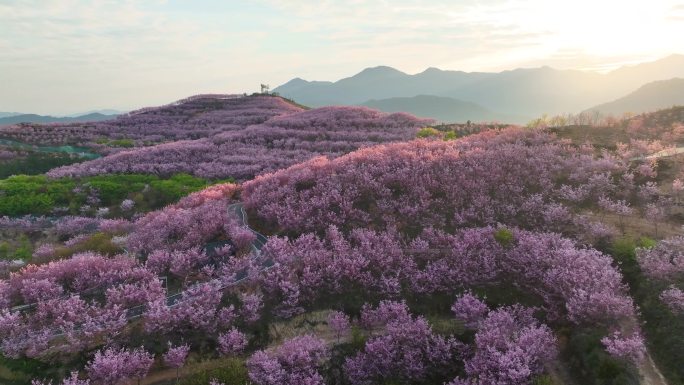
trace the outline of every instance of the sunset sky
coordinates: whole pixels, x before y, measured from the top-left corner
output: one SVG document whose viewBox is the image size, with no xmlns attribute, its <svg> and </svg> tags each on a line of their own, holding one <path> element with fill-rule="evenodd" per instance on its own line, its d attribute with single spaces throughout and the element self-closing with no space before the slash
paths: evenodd
<svg viewBox="0 0 684 385">
<path fill-rule="evenodd" d="M 387 65 L 412 74 L 430 67 L 470 71 L 490 71 L 547 65 L 558 68 L 608 70 L 620 65 L 656 59 L 684 50 L 684 2 L 665 0 L 639 1 L 586 0 L 564 1 L 534 0 L 515 1 L 485 0 L 388 1 L 206 0 L 87 1 L 83 0 L 0 0 L 0 110 L 49 114 L 67 114 L 102 108 L 129 109 L 165 103 L 194 94 L 209 92 L 255 92 L 262 81 L 275 87 L 296 76 L 309 80 L 338 80 L 370 66 Z"/>
</svg>

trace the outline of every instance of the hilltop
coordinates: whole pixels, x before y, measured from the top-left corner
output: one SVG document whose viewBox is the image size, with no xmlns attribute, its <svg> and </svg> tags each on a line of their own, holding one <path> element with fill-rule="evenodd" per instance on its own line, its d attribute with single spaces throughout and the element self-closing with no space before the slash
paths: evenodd
<svg viewBox="0 0 684 385">
<path fill-rule="evenodd" d="M 103 126 L 83 127 L 83 131 L 71 136 L 70 140 L 88 138 L 84 145 L 92 145 L 94 132 L 112 129 L 103 143 L 110 154 L 101 158 L 52 170 L 47 174 L 52 177 L 81 176 L 115 173 L 149 173 L 157 175 L 170 175 L 181 172 L 212 179 L 231 177 L 244 180 L 264 172 L 273 171 L 320 155 L 335 156 L 366 146 L 391 141 L 399 141 L 414 138 L 418 130 L 432 122 L 404 113 L 384 113 L 364 107 L 328 107 L 305 110 L 279 97 L 258 95 L 226 99 L 213 97 L 194 98 L 165 107 L 145 109 L 131 113 Z M 63 126 L 45 128 L 30 126 L 33 132 L 24 126 L 12 132 L 18 137 L 54 136 L 54 131 L 63 132 Z M 110 148 L 119 136 L 136 139 L 129 148 L 119 149 Z"/>
<path fill-rule="evenodd" d="M 104 153 L 116 151 L 121 147 L 138 147 L 177 140 L 205 138 L 224 131 L 244 129 L 248 125 L 261 123 L 274 116 L 303 110 L 282 98 L 266 96 L 245 97 L 241 95 L 196 95 L 164 106 L 148 107 L 120 115 L 114 119 L 101 122 L 74 123 L 68 124 L 20 124 L 12 126 L 0 127 L 0 137 L 12 139 L 32 144 L 68 144 L 88 146 Z M 123 146 L 120 141 L 125 141 Z"/>
</svg>

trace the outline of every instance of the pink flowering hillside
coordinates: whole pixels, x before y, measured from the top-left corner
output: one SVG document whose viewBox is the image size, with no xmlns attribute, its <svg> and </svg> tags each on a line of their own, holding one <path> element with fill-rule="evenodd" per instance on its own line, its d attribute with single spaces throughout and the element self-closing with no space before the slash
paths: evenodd
<svg viewBox="0 0 684 385">
<path fill-rule="evenodd" d="M 91 146 L 106 152 L 126 144 L 116 140 L 129 140 L 131 146 L 140 146 L 153 143 L 208 137 L 220 132 L 242 129 L 249 125 L 261 123 L 274 116 L 302 111 L 302 109 L 280 98 L 265 96 L 244 97 L 240 95 L 198 95 L 164 106 L 146 108 L 128 113 L 107 121 L 87 123 L 53 124 L 44 125 L 24 124 L 0 128 L 0 136 L 32 144 L 66 144 Z"/>
<path fill-rule="evenodd" d="M 262 123 L 256 119 L 244 129 L 226 128 L 216 135 L 196 140 L 183 140 L 147 147 L 123 151 L 102 158 L 68 167 L 57 168 L 47 174 L 52 177 L 81 176 L 115 173 L 149 173 L 159 175 L 168 175 L 181 172 L 208 178 L 223 178 L 230 177 L 243 180 L 265 172 L 275 171 L 320 155 L 334 156 L 346 153 L 362 147 L 380 143 L 407 140 L 415 137 L 417 130 L 431 122 L 402 113 L 388 114 L 362 107 L 327 107 L 278 116 Z"/>
<path fill-rule="evenodd" d="M 504 131 L 490 131 L 456 141 L 422 140 L 371 147 L 332 160 L 320 157 L 278 172 L 261 176 L 244 184 L 243 198 L 247 207 L 252 209 L 262 219 L 282 229 L 301 231 L 319 231 L 331 224 L 347 229 L 356 227 L 395 228 L 414 234 L 424 228 L 435 227 L 452 231 L 457 228 L 505 223 L 523 227 L 568 231 L 576 225 L 588 225 L 575 208 L 588 205 L 602 197 L 609 201 L 631 198 L 633 191 L 621 177 L 629 172 L 626 164 L 611 156 L 595 157 L 584 149 L 571 146 L 544 132 L 511 129 Z"/>
<path fill-rule="evenodd" d="M 221 183 L 193 193 L 164 208 L 125 220 L 71 217 L 59 221 L 58 244 L 41 247 L 31 265 L 13 268 L 0 283 L 0 349 L 11 362 L 58 363 L 63 371 L 46 371 L 52 378 L 96 384 L 133 382 L 153 371 L 179 381 L 270 384 L 330 384 L 525 385 L 561 382 L 560 369 L 577 383 L 588 383 L 607 374 L 635 385 L 649 363 L 648 342 L 675 358 L 682 346 L 660 340 L 643 318 L 667 320 L 676 334 L 681 315 L 681 236 L 657 242 L 645 238 L 634 241 L 622 236 L 622 225 L 636 217 L 652 218 L 655 230 L 673 207 L 673 193 L 659 189 L 657 167 L 585 145 L 576 145 L 542 129 L 509 128 L 489 130 L 453 141 L 437 136 L 413 140 L 424 121 L 402 114 L 384 114 L 363 108 L 330 107 L 279 116 L 240 130 L 224 131 L 210 138 L 126 151 L 58 172 L 118 172 L 115 167 L 193 167 L 195 171 L 258 177 L 242 183 Z M 83 244 L 96 233 L 108 234 L 117 247 L 111 254 L 89 251 L 62 258 L 55 252 Z M 188 144 L 209 143 L 225 150 L 226 157 L 195 164 L 184 155 Z M 283 169 L 272 171 L 265 158 L 243 153 L 244 175 L 231 168 L 229 147 L 259 149 Z M 225 369 L 193 375 L 204 359 Z M 28 219 L 5 219 L 16 228 L 39 226 Z M 198 145 L 191 154 L 198 160 L 208 152 Z M 175 159 L 164 149 L 174 149 Z"/>
</svg>

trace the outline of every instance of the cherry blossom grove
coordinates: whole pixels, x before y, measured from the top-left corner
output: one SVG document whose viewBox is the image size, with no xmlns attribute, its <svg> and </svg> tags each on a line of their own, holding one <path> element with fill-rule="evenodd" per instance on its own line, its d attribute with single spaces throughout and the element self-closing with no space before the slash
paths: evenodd
<svg viewBox="0 0 684 385">
<path fill-rule="evenodd" d="M 143 379 L 150 370 L 171 370 L 176 380 L 197 357 L 238 362 L 255 385 L 415 383 L 461 385 L 532 385 L 568 352 L 568 331 L 592 329 L 602 353 L 622 365 L 639 365 L 647 354 L 640 314 L 623 271 L 606 247 L 629 216 L 642 214 L 657 223 L 665 213 L 665 195 L 657 184 L 658 167 L 561 139 L 547 130 L 510 127 L 484 131 L 457 140 L 415 139 L 416 131 L 429 122 L 404 114 L 386 114 L 358 107 L 326 107 L 307 111 L 277 98 L 201 96 L 160 108 L 138 111 L 110 122 L 83 129 L 82 140 L 93 141 L 102 127 L 118 126 L 141 143 L 96 160 L 53 170 L 51 177 L 134 172 L 169 174 L 181 171 L 214 178 L 232 177 L 245 182 L 220 183 L 188 195 L 162 209 L 121 219 L 83 216 L 0 218 L 0 226 L 38 233 L 50 229 L 51 242 L 40 245 L 29 264 L 8 270 L 0 280 L 0 350 L 9 359 L 63 364 L 70 370 L 52 378 L 66 385 L 129 383 Z M 660 284 L 658 298 L 674 312 L 682 312 L 682 237 L 678 235 L 636 250 L 639 271 Z M 105 234 L 120 246 L 112 253 L 88 251 L 60 256 L 60 248 L 81 246 L 97 234 Z M 155 139 L 164 123 L 174 119 L 189 124 L 187 132 L 174 128 L 163 135 L 174 142 L 144 146 L 141 142 Z M 35 129 L 31 140 L 60 141 L 44 127 Z M 123 213 L 135 210 L 134 200 L 116 200 Z M 306 333 L 291 325 L 313 325 Z M 48 384 L 50 380 L 37 377 L 33 384 Z M 298 335 L 280 335 L 291 327 Z"/>
<path fill-rule="evenodd" d="M 361 147 L 384 142 L 407 140 L 415 137 L 417 130 L 431 122 L 402 113 L 388 114 L 362 107 L 325 107 L 302 112 L 282 111 L 283 115 L 260 122 L 256 121 L 242 129 L 222 127 L 222 131 L 213 132 L 194 140 L 188 139 L 152 146 L 122 151 L 99 159 L 53 170 L 48 175 L 55 177 L 94 175 L 106 173 L 124 173 L 129 172 L 165 175 L 182 172 L 209 178 L 223 178 L 228 177 L 247 179 L 261 173 L 277 170 L 319 155 L 334 156 L 349 152 Z"/>
</svg>

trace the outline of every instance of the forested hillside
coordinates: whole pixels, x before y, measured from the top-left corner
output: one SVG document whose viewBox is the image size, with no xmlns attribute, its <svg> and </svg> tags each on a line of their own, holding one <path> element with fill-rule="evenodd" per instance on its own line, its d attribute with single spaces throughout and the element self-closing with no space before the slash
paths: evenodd
<svg viewBox="0 0 684 385">
<path fill-rule="evenodd" d="M 680 155 L 648 157 L 684 140 L 684 122 L 677 108 L 594 126 L 523 127 L 469 124 L 428 127 L 429 122 L 404 113 L 388 114 L 360 107 L 331 107 L 306 110 L 273 96 L 231 98 L 204 96 L 176 105 L 134 113 L 113 133 L 138 132 L 132 148 L 112 151 L 104 157 L 53 169 L 47 175 L 10 177 L 0 181 L 0 337 L 0 379 L 9 384 L 93 384 L 143 383 L 222 384 L 451 384 L 681 384 L 684 325 L 683 163 Z M 47 143 L 58 137 L 95 150 L 89 128 L 69 134 L 58 125 L 56 137 L 47 126 L 11 138 Z M 167 133 L 160 124 L 143 125 L 137 114 L 163 120 L 166 112 L 179 122 Z M 205 112 L 191 118 L 197 102 L 206 108 L 214 97 L 221 112 Z M 154 135 L 161 144 L 142 144 Z M 206 115 L 221 116 L 215 126 Z"/>
</svg>

